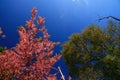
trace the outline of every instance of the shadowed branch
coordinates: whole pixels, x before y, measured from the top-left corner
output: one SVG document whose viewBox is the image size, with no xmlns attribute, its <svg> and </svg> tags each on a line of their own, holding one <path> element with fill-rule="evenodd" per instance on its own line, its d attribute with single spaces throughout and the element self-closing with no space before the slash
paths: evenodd
<svg viewBox="0 0 120 80">
<path fill-rule="evenodd" d="M 115 20 L 120 21 L 120 19 L 113 16 L 105 16 L 107 17 L 103 17 L 98 19 L 99 21 L 104 19 L 108 19 L 111 18 Z"/>
</svg>

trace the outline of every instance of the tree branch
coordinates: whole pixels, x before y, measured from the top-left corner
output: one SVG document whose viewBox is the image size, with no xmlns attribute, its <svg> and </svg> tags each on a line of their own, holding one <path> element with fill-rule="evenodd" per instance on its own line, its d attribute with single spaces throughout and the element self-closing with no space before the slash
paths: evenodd
<svg viewBox="0 0 120 80">
<path fill-rule="evenodd" d="M 63 80 L 65 80 L 65 78 L 62 72 L 60 67 L 58 67 L 58 69 L 60 73 Z"/>
<path fill-rule="evenodd" d="M 103 17 L 98 19 L 99 21 L 104 19 L 108 19 L 111 18 L 115 20 L 120 21 L 120 19 L 113 16 L 105 16 L 107 17 Z"/>
</svg>

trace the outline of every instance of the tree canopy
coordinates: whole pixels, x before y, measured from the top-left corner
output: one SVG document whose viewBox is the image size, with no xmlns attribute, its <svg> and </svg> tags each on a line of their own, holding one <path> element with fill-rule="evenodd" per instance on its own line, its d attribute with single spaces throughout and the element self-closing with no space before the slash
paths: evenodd
<svg viewBox="0 0 120 80">
<path fill-rule="evenodd" d="M 65 60 L 66 64 L 68 65 L 69 73 L 71 76 L 75 77 L 79 80 L 81 79 L 84 80 L 102 79 L 113 80 L 119 80 L 120 72 L 120 36 L 120 27 L 119 23 L 116 23 L 112 21 L 109 21 L 108 24 L 105 29 L 103 29 L 100 27 L 96 25 L 91 25 L 89 26 L 84 30 L 80 33 L 75 33 L 70 36 L 69 41 L 68 41 L 63 44 L 62 55 Z"/>
</svg>

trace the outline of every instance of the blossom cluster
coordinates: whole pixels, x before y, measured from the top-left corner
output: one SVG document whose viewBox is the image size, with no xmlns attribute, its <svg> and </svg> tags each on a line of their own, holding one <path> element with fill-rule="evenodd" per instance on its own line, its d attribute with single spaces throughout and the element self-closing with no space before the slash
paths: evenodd
<svg viewBox="0 0 120 80">
<path fill-rule="evenodd" d="M 0 80 L 9 80 L 13 79 L 26 80 L 57 80 L 57 78 L 55 74 L 50 74 L 50 71 L 53 66 L 56 62 L 58 60 L 62 57 L 59 54 L 53 55 L 53 49 L 55 45 L 60 44 L 57 42 L 53 42 L 49 40 L 50 35 L 48 33 L 46 28 L 44 27 L 40 27 L 44 24 L 45 20 L 46 19 L 39 16 L 37 22 L 37 26 L 34 22 L 36 19 L 37 8 L 33 8 L 31 12 L 32 14 L 31 19 L 27 21 L 26 22 L 26 27 L 20 26 L 18 30 L 18 33 L 20 37 L 19 39 L 19 43 L 14 47 L 13 47 L 10 49 L 6 49 L 4 50 L 4 54 L 0 54 Z M 39 37 L 36 35 L 40 33 L 40 31 L 43 35 Z M 0 32 L 2 35 L 2 31 L 0 28 Z"/>
</svg>

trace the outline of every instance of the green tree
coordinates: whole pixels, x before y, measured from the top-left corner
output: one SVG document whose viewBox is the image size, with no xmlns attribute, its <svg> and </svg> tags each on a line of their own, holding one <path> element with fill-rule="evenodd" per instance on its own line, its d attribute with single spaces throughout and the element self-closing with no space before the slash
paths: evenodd
<svg viewBox="0 0 120 80">
<path fill-rule="evenodd" d="M 109 22 L 108 25 L 105 30 L 102 30 L 99 26 L 93 25 L 91 25 L 87 28 L 81 33 L 75 33 L 70 37 L 68 42 L 66 42 L 63 44 L 62 55 L 65 60 L 65 61 L 68 66 L 69 71 L 70 75 L 75 77 L 79 80 L 81 79 L 84 80 L 91 80 L 96 79 L 105 78 L 109 80 L 119 80 L 114 76 L 119 76 L 120 72 L 120 69 L 118 65 L 120 64 L 119 61 L 120 61 L 119 57 L 120 49 L 120 29 L 118 24 L 111 22 Z M 109 59 L 108 61 L 108 57 L 112 57 L 111 58 L 113 62 L 112 63 Z M 112 72 L 116 72 L 115 74 L 113 73 L 109 73 L 110 71 Z M 107 63 L 111 63 L 110 65 Z M 110 67 L 105 67 L 108 66 Z M 112 79 L 110 78 L 113 77 Z M 113 68 L 115 69 L 112 69 Z M 107 70 L 108 69 L 110 70 Z M 106 70 L 108 71 L 105 71 Z"/>
<path fill-rule="evenodd" d="M 106 29 L 105 33 L 109 36 L 106 43 L 104 44 L 106 45 L 105 50 L 107 55 L 97 63 L 96 63 L 95 67 L 97 70 L 102 72 L 104 77 L 108 80 L 119 80 L 120 78 L 120 25 L 119 23 L 115 23 L 111 21 L 109 21 Z M 99 66 L 103 67 L 100 69 L 99 70 L 98 66 Z M 96 67 L 97 66 L 97 69 Z"/>
</svg>

